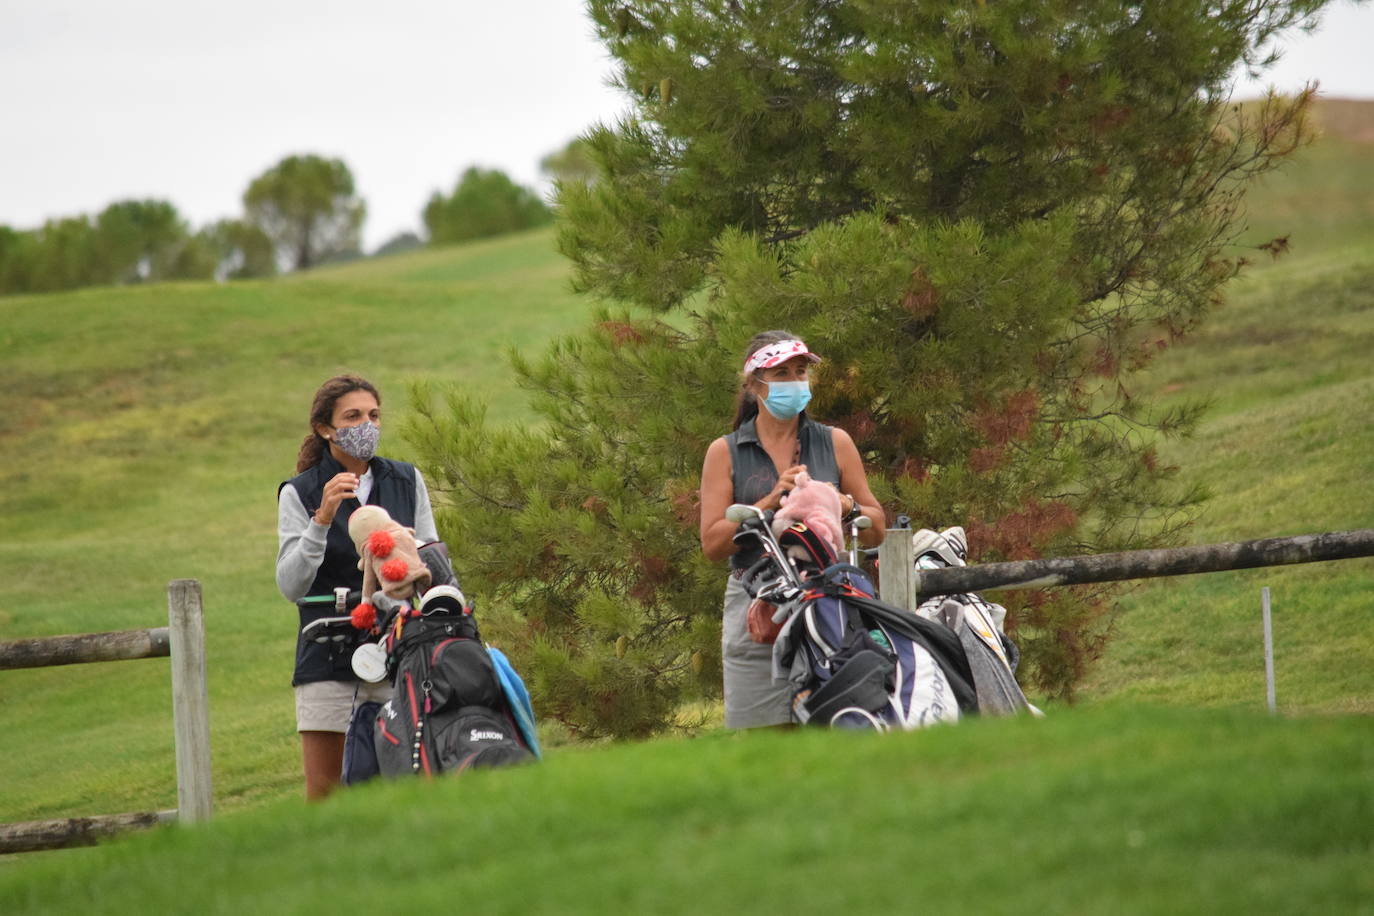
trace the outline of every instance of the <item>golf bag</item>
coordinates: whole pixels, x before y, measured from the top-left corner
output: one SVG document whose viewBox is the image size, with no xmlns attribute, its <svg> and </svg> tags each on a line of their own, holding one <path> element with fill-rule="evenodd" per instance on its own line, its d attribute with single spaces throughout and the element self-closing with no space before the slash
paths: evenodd
<svg viewBox="0 0 1374 916">
<path fill-rule="evenodd" d="M 956 635 L 942 625 L 901 611 L 874 598 L 872 585 L 862 571 L 848 564 L 835 564 L 807 579 L 808 589 L 795 604 L 774 646 L 774 679 L 791 681 L 794 688 L 793 714 L 796 721 L 843 727 L 912 729 L 960 718 L 978 712 L 971 672 Z"/>
<path fill-rule="evenodd" d="M 987 601 L 977 594 L 965 593 L 932 597 L 917 607 L 916 615 L 943 624 L 957 635 L 969 663 L 980 711 L 984 714 L 1006 714 L 1027 711 L 1037 716 L 1044 714 L 1027 701 L 1014 676 L 1020 660 L 1019 649 L 1004 633 L 1005 608 Z M 967 541 L 964 528 L 955 526 L 939 532 L 923 528 L 912 534 L 916 567 L 928 569 L 966 565 Z"/>
<path fill-rule="evenodd" d="M 483 646 L 473 610 L 461 591 L 442 542 L 422 546 L 418 553 L 432 573 L 434 583 L 419 600 L 394 601 L 378 590 L 372 600 L 380 616 L 380 642 L 365 642 L 354 656 L 354 669 L 362 678 L 375 682 L 386 678 L 394 687 L 385 703 L 368 702 L 357 705 L 345 741 L 343 783 L 352 784 L 379 774 L 389 777 L 413 773 L 431 775 L 477 767 L 505 765 L 539 759 L 540 752 L 529 695 L 517 673 L 499 649 Z"/>
<path fill-rule="evenodd" d="M 527 693 L 502 653 L 483 647 L 471 608 L 451 600 L 436 600 L 431 588 L 418 608 L 400 609 L 387 624 L 385 643 L 394 686 L 392 696 L 376 712 L 374 740 L 380 774 L 390 777 L 410 773 L 434 774 L 526 762 L 539 755 Z"/>
<path fill-rule="evenodd" d="M 870 729 L 914 729 L 979 713 L 1005 713 L 1028 707 L 1012 673 L 1009 653 L 1000 634 L 987 626 L 986 603 L 972 595 L 940 600 L 936 613 L 913 613 L 878 600 L 867 576 L 853 564 L 835 563 L 834 549 L 799 522 L 773 536 L 766 513 L 742 521 L 735 540 L 753 539 L 763 548 L 763 558 L 744 574 L 741 582 L 750 595 L 778 606 L 773 620 L 783 623 L 773 649 L 773 678 L 793 685 L 793 719 L 802 723 Z M 997 648 L 983 639 L 985 631 Z"/>
</svg>

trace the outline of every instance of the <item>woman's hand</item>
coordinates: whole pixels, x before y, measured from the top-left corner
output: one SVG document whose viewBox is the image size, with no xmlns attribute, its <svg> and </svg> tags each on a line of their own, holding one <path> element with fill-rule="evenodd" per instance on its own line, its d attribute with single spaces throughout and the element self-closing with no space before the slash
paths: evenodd
<svg viewBox="0 0 1374 916">
<path fill-rule="evenodd" d="M 776 509 L 781 506 L 782 496 L 796 487 L 796 476 L 806 470 L 806 465 L 799 464 L 786 469 L 780 475 L 777 483 L 771 492 L 755 505 L 759 508 L 765 510 Z"/>
<path fill-rule="evenodd" d="M 358 475 L 348 472 L 341 472 L 328 481 L 324 487 L 321 505 L 314 515 L 314 521 L 323 526 L 329 526 L 333 521 L 341 502 L 345 499 L 355 497 L 359 479 Z"/>
</svg>

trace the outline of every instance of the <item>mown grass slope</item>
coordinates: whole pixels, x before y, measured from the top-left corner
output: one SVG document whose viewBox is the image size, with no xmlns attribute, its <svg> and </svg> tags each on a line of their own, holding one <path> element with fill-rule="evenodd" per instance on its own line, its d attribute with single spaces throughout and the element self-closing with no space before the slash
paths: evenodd
<svg viewBox="0 0 1374 916">
<path fill-rule="evenodd" d="M 1073 711 L 1045 720 L 985 720 L 916 733 L 881 736 L 834 732 L 715 734 L 693 741 L 662 741 L 562 752 L 542 766 L 467 774 L 456 780 L 369 785 L 308 809 L 288 801 L 221 816 L 205 826 L 165 828 L 93 850 L 46 854 L 0 872 L 5 913 L 335 913 L 341 907 L 376 912 L 573 913 L 1214 913 L 1369 912 L 1374 893 L 1374 721 L 1366 717 L 1286 719 L 1249 714 L 1139 708 L 1127 711 Z"/>
<path fill-rule="evenodd" d="M 1362 252 L 1312 257 L 1270 269 L 1241 284 L 1229 306 L 1187 344 L 1160 361 L 1142 384 L 1168 399 L 1201 396 L 1214 404 L 1194 439 L 1162 446 L 1162 457 L 1208 485 L 1213 496 L 1187 538 L 1195 544 L 1374 527 L 1374 507 L 1369 488 L 1374 475 L 1374 368 L 1367 355 L 1374 350 L 1374 255 Z M 1128 700 L 1159 700 L 1191 705 L 1264 705 L 1260 589 L 1270 586 L 1273 605 L 1277 698 L 1282 710 L 1374 713 L 1374 560 L 1364 559 L 1151 581 L 1126 598 L 1114 641 L 1086 687 L 1089 696 Z"/>
<path fill-rule="evenodd" d="M 567 267 L 545 231 L 453 249 L 419 252 L 266 282 L 89 290 L 48 296 L 0 298 L 0 355 L 10 396 L 0 419 L 0 514 L 5 524 L 0 557 L 8 588 L 0 596 L 0 639 L 162 625 L 169 579 L 198 577 L 205 591 L 216 805 L 224 813 L 298 797 L 300 764 L 289 689 L 295 615 L 273 587 L 275 489 L 291 473 L 311 394 L 321 379 L 344 368 L 360 371 L 381 384 L 385 397 L 385 454 L 407 456 L 399 429 L 411 380 L 453 381 L 488 398 L 493 415 L 516 423 L 530 420 L 501 353 L 506 345 L 536 352 L 549 337 L 585 324 L 590 306 L 566 291 Z M 1207 396 L 1214 404 L 1195 441 L 1163 445 L 1162 454 L 1217 494 L 1188 540 L 1196 543 L 1372 525 L 1369 339 L 1374 332 L 1373 185 L 1366 146 L 1340 138 L 1325 140 L 1251 198 L 1252 242 L 1288 232 L 1294 253 L 1237 283 L 1228 306 L 1136 383 L 1167 398 Z M 1370 711 L 1374 706 L 1374 621 L 1369 560 L 1275 571 L 1201 576 L 1144 585 L 1127 599 L 1115 641 L 1087 686 L 1086 701 L 1262 707 L 1258 586 L 1274 587 L 1280 706 L 1284 711 Z M 0 821 L 175 807 L 167 661 L 150 660 L 0 674 L 0 769 Z M 1349 206 L 1302 207 L 1303 196 L 1352 202 Z"/>
<path fill-rule="evenodd" d="M 1368 355 L 1374 351 L 1374 104 L 1336 101 L 1319 105 L 1316 120 L 1327 134 L 1282 171 L 1265 179 L 1250 195 L 1248 243 L 1286 236 L 1291 251 L 1273 263 L 1266 254 L 1230 290 L 1227 303 L 1184 343 L 1163 355 L 1134 385 L 1164 405 L 1179 399 L 1205 400 L 1211 407 L 1193 439 L 1161 443 L 1160 457 L 1210 489 L 1212 497 L 1186 539 L 1192 544 L 1374 527 L 1374 365 Z M 1265 701 L 1260 589 L 1270 587 L 1273 606 L 1277 701 L 1283 712 L 1374 712 L 1374 558 L 1150 581 L 1124 599 L 1115 638 L 1085 687 L 1088 700 L 1159 701 L 1191 705 L 1244 705 L 1262 708 Z"/>
</svg>

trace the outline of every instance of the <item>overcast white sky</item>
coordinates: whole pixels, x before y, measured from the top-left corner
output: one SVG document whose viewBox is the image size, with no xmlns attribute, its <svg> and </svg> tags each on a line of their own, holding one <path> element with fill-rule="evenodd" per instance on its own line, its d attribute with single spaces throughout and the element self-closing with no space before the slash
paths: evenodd
<svg viewBox="0 0 1374 916">
<path fill-rule="evenodd" d="M 604 82 L 612 64 L 596 40 L 579 0 L 420 0 L 301 2 L 290 0 L 0 0 L 0 224 L 32 229 L 48 217 L 98 211 L 111 201 L 132 197 L 168 198 L 195 226 L 239 212 L 241 194 L 252 178 L 287 154 L 309 151 L 345 159 L 369 208 L 364 245 L 370 251 L 400 231 L 419 229 L 421 208 L 435 189 L 449 190 L 467 165 L 501 168 L 518 181 L 544 190 L 537 162 L 596 120 L 612 120 L 626 105 Z M 1258 84 L 1241 80 L 1237 97 L 1257 95 L 1266 82 L 1290 91 L 1315 78 L 1329 97 L 1374 98 L 1374 68 L 1366 51 L 1374 39 L 1374 4 L 1336 0 L 1316 34 L 1288 41 L 1286 58 Z"/>
</svg>

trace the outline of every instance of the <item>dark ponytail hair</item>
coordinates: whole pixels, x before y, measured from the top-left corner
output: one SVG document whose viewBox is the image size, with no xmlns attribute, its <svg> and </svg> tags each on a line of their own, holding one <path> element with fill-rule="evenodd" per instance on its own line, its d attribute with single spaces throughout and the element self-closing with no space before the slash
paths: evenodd
<svg viewBox="0 0 1374 916">
<path fill-rule="evenodd" d="M 746 374 L 742 376 L 740 388 L 736 400 L 735 416 L 732 430 L 736 430 L 758 414 L 759 408 L 757 399 L 747 387 L 751 377 Z M 769 345 L 783 341 L 800 339 L 795 334 L 785 330 L 771 330 L 757 333 L 748 344 L 741 365 L 745 363 L 759 350 Z"/>
<path fill-rule="evenodd" d="M 316 431 L 317 424 L 331 426 L 335 407 L 339 398 L 354 391 L 363 390 L 372 393 L 380 406 L 381 396 L 377 389 L 367 380 L 357 376 L 341 375 L 324 382 L 315 394 L 310 414 L 310 431 L 303 441 L 298 454 L 296 472 L 300 473 L 320 463 L 327 448 L 327 442 Z"/>
</svg>

